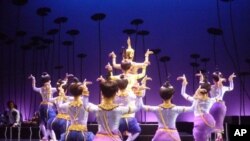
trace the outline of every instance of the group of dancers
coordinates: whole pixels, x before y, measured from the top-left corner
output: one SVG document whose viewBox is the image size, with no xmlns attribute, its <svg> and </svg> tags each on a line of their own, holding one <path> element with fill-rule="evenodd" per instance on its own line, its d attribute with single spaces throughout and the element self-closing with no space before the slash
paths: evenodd
<svg viewBox="0 0 250 141">
<path fill-rule="evenodd" d="M 149 64 L 149 56 L 154 53 L 150 50 L 146 50 L 144 63 L 133 62 L 134 55 L 134 51 L 131 45 L 130 37 L 127 41 L 128 46 L 123 52 L 123 58 L 120 64 L 116 64 L 116 55 L 113 51 L 109 55 L 112 59 L 112 63 L 105 66 L 107 73 L 106 77 L 101 76 L 97 79 L 101 93 L 101 102 L 97 105 L 88 101 L 91 94 L 88 89 L 88 85 L 92 83 L 86 80 L 82 82 L 76 77 L 71 74 L 66 74 L 65 78 L 57 80 L 56 88 L 51 86 L 51 79 L 49 73 L 42 73 L 41 78 L 42 85 L 40 88 L 36 87 L 36 78 L 32 75 L 29 77 L 32 81 L 33 90 L 41 94 L 42 100 L 39 107 L 40 119 L 40 123 L 39 127 L 43 134 L 43 140 L 47 140 L 51 137 L 51 140 L 74 141 L 120 141 L 127 135 L 127 141 L 133 141 L 138 137 L 141 131 L 140 125 L 135 117 L 135 113 L 141 110 L 154 113 L 158 121 L 158 128 L 152 140 L 155 141 L 180 141 L 180 137 L 175 125 L 177 117 L 181 113 L 193 111 L 195 116 L 194 123 L 193 134 L 195 141 L 206 141 L 212 132 L 217 132 L 217 141 L 222 141 L 223 123 L 226 111 L 226 107 L 223 98 L 225 92 L 233 89 L 233 83 L 234 73 L 228 77 L 230 87 L 222 86 L 226 80 L 220 72 L 215 72 L 212 77 L 214 83 L 212 86 L 208 81 L 207 76 L 201 73 L 197 74 L 200 79 L 200 84 L 193 96 L 186 94 L 186 87 L 188 83 L 184 74 L 176 79 L 182 81 L 182 86 L 181 93 L 184 98 L 192 103 L 188 106 L 178 106 L 172 103 L 172 98 L 175 92 L 174 88 L 168 80 L 161 86 L 158 92 L 163 101 L 160 105 L 156 106 L 144 105 L 143 98 L 146 94 L 146 90 L 151 88 L 147 87 L 147 81 L 152 79 L 146 75 L 146 69 Z M 87 129 L 88 113 L 95 113 L 98 126 L 98 131 L 95 135 Z M 119 69 L 123 72 L 118 75 L 113 75 L 113 68 Z M 59 93 L 57 97 L 52 97 L 55 92 Z M 71 96 L 66 95 L 69 92 Z M 141 69 L 140 73 L 137 72 Z"/>
</svg>

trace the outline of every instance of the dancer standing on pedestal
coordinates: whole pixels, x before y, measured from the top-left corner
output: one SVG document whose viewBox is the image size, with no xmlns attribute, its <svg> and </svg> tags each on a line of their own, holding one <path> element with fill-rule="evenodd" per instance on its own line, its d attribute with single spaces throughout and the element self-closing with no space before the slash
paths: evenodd
<svg viewBox="0 0 250 141">
<path fill-rule="evenodd" d="M 42 140 L 43 139 L 47 140 L 48 139 L 48 135 L 46 129 L 46 127 L 48 119 L 55 117 L 56 115 L 55 107 L 54 107 L 53 103 L 49 102 L 49 101 L 53 96 L 53 94 L 57 91 L 56 88 L 52 87 L 51 84 L 51 78 L 49 74 L 45 72 L 41 74 L 41 81 L 43 86 L 39 88 L 37 87 L 36 86 L 36 81 L 35 77 L 31 74 L 29 77 L 29 79 L 32 79 L 32 87 L 34 91 L 39 93 L 40 94 L 42 98 L 42 102 L 40 104 L 39 109 L 40 119 L 40 123 L 39 127 L 42 132 L 43 136 Z"/>
<path fill-rule="evenodd" d="M 229 83 L 229 86 L 224 86 L 223 83 L 225 80 L 222 76 L 221 72 L 214 72 L 212 76 L 214 85 L 211 86 L 210 97 L 216 97 L 216 101 L 213 105 L 210 110 L 210 113 L 214 118 L 216 122 L 215 127 L 216 136 L 216 141 L 223 141 L 222 133 L 224 132 L 224 128 L 223 126 L 224 120 L 226 113 L 226 107 L 225 103 L 223 99 L 225 93 L 233 90 L 234 89 L 233 78 L 237 77 L 236 76 L 234 73 L 230 75 L 228 79 Z"/>
<path fill-rule="evenodd" d="M 127 42 L 127 49 L 123 51 L 123 58 L 121 64 L 117 64 L 116 61 L 116 56 L 114 52 L 111 52 L 109 56 L 113 57 L 112 58 L 112 64 L 115 69 L 121 69 L 123 73 L 124 77 L 128 79 L 128 85 L 126 89 L 126 92 L 127 90 L 129 95 L 124 99 L 128 98 L 130 100 L 126 101 L 121 101 L 120 103 L 124 105 L 135 102 L 135 97 L 136 97 L 132 89 L 133 86 L 138 83 L 137 80 L 142 78 L 145 76 L 146 72 L 146 67 L 150 64 L 149 59 L 149 55 L 153 54 L 153 52 L 149 50 L 146 51 L 145 55 L 145 59 L 143 63 L 138 63 L 133 61 L 135 52 L 131 45 L 131 41 L 129 36 Z M 139 135 L 141 131 L 141 129 L 137 120 L 135 117 L 135 113 L 130 113 L 132 114 L 127 114 L 123 115 L 123 117 L 120 122 L 120 131 L 123 133 L 127 133 L 128 137 L 127 141 L 132 141 L 136 139 Z M 142 73 L 138 74 L 138 69 L 142 69 Z M 111 79 L 116 79 L 120 76 L 115 76 L 117 77 L 112 76 Z"/>
<path fill-rule="evenodd" d="M 132 63 L 126 59 L 125 59 L 121 62 L 122 74 L 118 75 L 113 75 L 113 72 L 112 74 L 113 69 L 111 65 L 109 64 L 107 64 L 105 68 L 107 69 L 110 75 L 110 79 L 114 80 L 118 80 L 122 76 L 128 80 L 128 84 L 126 88 L 128 91 L 132 91 L 132 86 L 137 83 L 137 80 L 143 78 L 146 74 L 147 63 L 146 65 L 145 63 L 143 67 L 142 68 L 142 72 L 138 74 L 137 73 L 135 74 L 130 73 L 131 67 L 132 67 Z"/>
<path fill-rule="evenodd" d="M 69 115 L 71 124 L 68 128 L 67 130 L 62 136 L 61 140 L 64 141 L 92 141 L 94 137 L 94 135 L 92 132 L 88 132 L 87 128 L 88 112 L 85 107 L 88 105 L 88 100 L 89 92 L 87 86 L 89 84 L 91 84 L 91 82 L 87 82 L 86 80 L 82 83 L 79 82 L 77 78 L 73 78 L 76 80 L 74 82 L 70 84 L 69 89 L 69 91 L 74 98 L 75 99 L 70 102 L 59 105 L 61 109 L 65 109 Z"/>
<path fill-rule="evenodd" d="M 208 95 L 211 88 L 211 86 L 209 83 L 205 82 L 206 83 L 201 83 L 199 87 L 196 91 L 193 97 L 187 94 L 186 93 L 186 89 L 187 81 L 185 75 L 182 76 L 177 78 L 177 80 L 182 80 L 182 88 L 181 93 L 184 98 L 189 101 L 193 103 L 194 113 L 194 123 L 193 134 L 195 141 L 208 141 L 209 138 L 215 126 L 215 121 L 213 117 L 209 112 L 210 109 L 212 105 L 216 100 L 216 98 L 209 98 Z"/>
<path fill-rule="evenodd" d="M 141 104 L 143 105 L 142 108 L 147 111 L 152 112 L 155 114 L 158 120 L 158 128 L 152 140 L 153 141 L 180 141 L 180 137 L 178 132 L 176 128 L 176 120 L 179 114 L 185 112 L 192 111 L 194 107 L 190 106 L 191 107 L 183 106 L 177 106 L 171 103 L 172 99 L 172 98 L 175 92 L 175 90 L 173 86 L 167 81 L 160 87 L 160 91 L 159 92 L 160 96 L 163 100 L 163 103 L 158 106 L 152 106 Z M 146 81 L 151 79 L 146 76 L 142 81 L 142 84 L 145 88 L 146 86 Z"/>
<path fill-rule="evenodd" d="M 128 47 L 127 48 L 123 53 L 123 57 L 122 62 L 125 58 L 128 62 L 131 62 L 131 69 L 128 71 L 132 74 L 136 74 L 138 73 L 138 69 L 140 69 L 150 64 L 149 59 L 149 55 L 153 54 L 153 52 L 148 49 L 145 54 L 145 59 L 143 63 L 138 63 L 133 61 L 135 52 L 131 45 L 131 42 L 130 37 L 128 37 L 127 42 Z M 117 64 L 116 61 L 116 54 L 113 52 L 112 51 L 109 55 L 111 58 L 112 56 L 112 66 L 116 69 L 118 69 L 122 70 L 121 65 L 122 64 Z"/>
<path fill-rule="evenodd" d="M 68 127 L 70 123 L 70 117 L 65 109 L 60 108 L 61 103 L 62 104 L 70 101 L 70 97 L 66 95 L 68 87 L 68 79 L 69 77 L 73 77 L 74 76 L 70 74 L 66 74 L 66 76 L 64 80 L 59 79 L 57 83 L 57 86 L 58 96 L 50 99 L 50 102 L 54 103 L 57 109 L 57 113 L 56 117 L 48 119 L 48 132 L 52 140 L 59 140 L 61 135 L 65 132 Z"/>
</svg>

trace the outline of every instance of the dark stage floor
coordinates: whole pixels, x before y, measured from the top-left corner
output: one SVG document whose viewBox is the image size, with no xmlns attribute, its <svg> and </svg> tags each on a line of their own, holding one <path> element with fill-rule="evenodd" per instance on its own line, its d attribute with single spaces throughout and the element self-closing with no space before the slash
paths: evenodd
<svg viewBox="0 0 250 141">
<path fill-rule="evenodd" d="M 40 139 L 41 135 L 39 134 L 39 130 L 38 126 L 35 126 L 29 127 L 26 125 L 19 129 L 17 128 L 11 128 L 13 129 L 2 127 L 0 129 L 0 140 L 22 141 L 31 140 L 37 141 Z M 142 131 L 141 134 L 136 141 L 151 141 L 155 132 L 157 129 L 157 124 L 155 123 L 148 123 L 144 124 L 141 124 Z M 184 141 L 193 141 L 192 130 L 193 124 L 191 123 L 186 122 L 182 123 L 177 123 L 177 126 L 180 133 L 181 139 Z M 94 133 L 98 132 L 97 131 L 97 124 L 88 124 L 88 130 L 93 132 Z"/>
<path fill-rule="evenodd" d="M 2 127 L 0 127 L 0 141 L 39 141 L 40 137 L 40 134 L 38 126 L 31 125 L 27 125 L 23 124 L 21 128 L 12 128 L 10 131 L 10 128 Z M 155 132 L 157 129 L 157 123 L 142 123 L 140 124 L 142 131 L 140 135 L 137 139 L 136 141 L 151 141 Z M 193 141 L 192 131 L 193 127 L 193 123 L 191 122 L 178 122 L 177 121 L 176 126 L 180 134 L 181 140 L 184 141 Z M 226 123 L 223 127 L 231 127 L 229 126 L 232 125 L 238 124 L 238 117 L 234 116 L 230 117 L 226 117 L 225 122 Z M 92 133 L 96 133 L 98 128 L 96 123 L 89 123 L 88 126 L 88 130 L 94 132 Z M 248 116 L 246 117 L 242 117 L 242 124 L 245 125 L 250 125 L 250 117 Z M 226 128 L 225 128 L 225 132 L 224 137 L 226 141 L 226 134 L 231 131 L 230 130 L 230 128 L 229 128 L 229 132 Z M 212 135 L 212 137 L 211 141 L 214 141 L 214 135 Z M 19 133 L 18 135 L 18 131 L 19 129 Z M 228 141 L 230 141 L 229 138 Z M 11 132 L 12 129 L 12 133 Z"/>
</svg>

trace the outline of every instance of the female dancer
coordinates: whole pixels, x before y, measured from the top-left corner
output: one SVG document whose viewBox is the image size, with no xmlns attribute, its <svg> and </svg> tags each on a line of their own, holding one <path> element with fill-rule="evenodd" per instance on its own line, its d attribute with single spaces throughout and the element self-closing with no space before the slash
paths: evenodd
<svg viewBox="0 0 250 141">
<path fill-rule="evenodd" d="M 188 107 L 184 106 L 177 106 L 173 104 L 172 103 L 171 101 L 175 91 L 174 87 L 167 81 L 166 83 L 162 85 L 159 92 L 160 96 L 163 99 L 163 103 L 158 106 L 154 106 L 144 105 L 141 107 L 145 110 L 151 112 L 155 112 L 153 113 L 157 116 L 158 122 L 158 128 L 152 140 L 153 141 L 180 141 L 180 137 L 178 132 L 176 128 L 176 120 L 179 114 L 185 112 L 192 111 L 193 109 L 193 107 L 192 106 Z M 142 85 L 145 85 L 145 80 L 149 80 L 151 79 L 146 77 L 144 81 L 143 83 L 142 81 Z"/>
<path fill-rule="evenodd" d="M 136 96 L 132 89 L 133 85 L 137 84 L 137 80 L 145 76 L 146 72 L 146 66 L 144 66 L 142 72 L 139 74 L 132 74 L 128 71 L 130 70 L 132 65 L 131 62 L 130 62 L 125 59 L 126 60 L 122 61 L 121 65 L 123 72 L 121 75 L 115 76 L 114 76 L 111 74 L 110 78 L 113 80 L 118 80 L 119 82 L 121 76 L 125 78 L 128 82 L 126 86 L 119 87 L 121 88 L 121 95 L 118 95 L 117 98 L 121 100 L 116 100 L 116 103 L 119 104 L 126 106 L 130 104 L 135 105 L 136 100 Z M 140 127 L 138 122 L 136 118 L 135 117 L 135 113 L 131 112 L 131 113 L 123 115 L 120 121 L 120 126 L 119 128 L 122 133 L 122 134 L 129 133 L 128 136 L 127 141 L 132 141 L 136 139 L 139 135 L 141 131 L 141 127 Z M 112 71 L 112 67 L 109 65 L 107 65 L 106 68 L 108 68 L 109 71 Z M 127 94 L 122 94 L 122 93 L 126 93 Z"/>
<path fill-rule="evenodd" d="M 119 75 L 113 75 L 112 70 L 113 70 L 112 66 L 108 63 L 105 67 L 109 72 L 110 76 L 110 79 L 115 80 L 121 79 L 120 78 L 122 74 L 127 80 L 128 80 L 128 84 L 126 88 L 128 91 L 132 91 L 132 86 L 137 83 L 137 80 L 143 78 L 146 74 L 146 69 L 147 65 L 144 65 L 142 68 L 142 72 L 138 74 L 134 74 L 130 73 L 131 67 L 132 67 L 132 63 L 126 59 L 124 59 L 121 63 L 122 73 L 123 71 L 123 73 Z"/>
<path fill-rule="evenodd" d="M 226 113 L 226 106 L 224 101 L 223 100 L 224 94 L 229 91 L 232 91 L 234 87 L 233 80 L 234 76 L 235 78 L 236 76 L 234 73 L 230 75 L 228 79 L 229 83 L 229 87 L 227 86 L 223 86 L 223 82 L 226 79 L 222 78 L 222 74 L 219 72 L 214 72 L 212 76 L 214 85 L 211 86 L 210 96 L 213 97 L 217 97 L 216 102 L 215 102 L 210 110 L 210 113 L 214 118 L 216 122 L 215 127 L 216 136 L 216 141 L 222 141 L 223 139 L 222 134 L 224 130 L 223 126 L 224 120 Z"/>
<path fill-rule="evenodd" d="M 70 101 L 70 97 L 65 95 L 67 93 L 68 83 L 68 78 L 74 76 L 72 75 L 66 74 L 66 76 L 64 80 L 59 79 L 57 83 L 57 86 L 58 96 L 54 98 L 50 99 L 50 102 L 54 103 L 56 105 L 57 111 L 58 112 L 56 117 L 48 120 L 48 133 L 49 133 L 52 140 L 59 140 L 61 135 L 65 132 L 69 125 L 70 121 L 70 117 L 65 110 L 65 109 L 60 108 L 61 103 L 62 104 Z"/>
<path fill-rule="evenodd" d="M 48 101 L 54 96 L 52 95 L 56 92 L 56 88 L 51 87 L 51 78 L 49 74 L 45 72 L 41 74 L 41 81 L 43 86 L 39 88 L 37 87 L 36 86 L 36 81 L 35 77 L 31 74 L 29 77 L 29 79 L 32 79 L 32 87 L 34 91 L 39 93 L 40 94 L 42 98 L 42 102 L 40 104 L 39 109 L 40 119 L 40 123 L 39 127 L 42 132 L 43 136 L 42 140 L 43 139 L 47 140 L 48 139 L 48 135 L 46 131 L 46 127 L 48 119 L 52 118 L 56 116 L 55 107 L 52 105 L 54 104 Z"/>
<path fill-rule="evenodd" d="M 103 98 L 101 102 L 98 106 L 95 105 L 90 103 L 87 108 L 87 110 L 91 112 L 95 112 L 96 114 L 98 125 L 98 132 L 95 137 L 93 141 L 121 141 L 121 137 L 118 127 L 119 129 L 119 122 L 121 118 L 122 115 L 128 113 L 135 112 L 139 106 L 139 101 L 142 98 L 138 95 L 137 100 L 136 104 L 138 105 L 121 106 L 117 104 L 115 104 L 114 100 L 116 95 L 118 91 L 118 86 L 117 81 L 111 80 L 101 80 L 100 83 L 100 87 Z"/>
<path fill-rule="evenodd" d="M 86 80 L 82 83 L 78 82 L 78 80 L 76 77 L 75 80 L 71 85 L 70 83 L 69 90 L 70 92 L 74 98 L 75 99 L 70 102 L 66 103 L 60 105 L 60 108 L 65 109 L 69 115 L 71 124 L 68 128 L 66 132 L 62 135 L 62 141 L 92 141 L 94 137 L 94 135 L 92 132 L 88 132 L 87 127 L 87 125 L 88 113 L 85 108 L 88 103 L 88 98 L 89 92 L 87 86 L 89 84 L 91 84 L 91 82 L 87 82 Z"/>
<path fill-rule="evenodd" d="M 126 50 L 125 51 L 124 53 L 123 51 L 123 57 L 122 62 L 125 58 L 126 59 L 130 62 L 131 62 L 131 66 L 130 73 L 135 74 L 139 73 L 138 72 L 138 69 L 143 68 L 143 67 L 148 65 L 149 63 L 150 65 L 149 59 L 149 55 L 153 54 L 153 52 L 148 49 L 146 53 L 145 54 L 145 61 L 142 63 L 138 63 L 133 61 L 134 57 L 134 50 L 131 45 L 131 42 L 130 37 L 128 37 L 127 42 L 128 46 Z M 113 52 L 112 51 L 109 55 L 111 58 L 112 56 L 112 64 L 115 69 L 119 69 L 122 70 L 121 65 L 122 64 L 117 64 L 116 61 L 116 54 Z"/>
<path fill-rule="evenodd" d="M 187 100 L 191 102 L 193 102 L 194 114 L 195 118 L 194 119 L 194 123 L 193 134 L 195 141 L 207 141 L 213 130 L 215 126 L 215 121 L 211 114 L 210 115 L 209 111 L 212 105 L 215 101 L 215 98 L 209 98 L 208 96 L 209 90 L 210 92 L 211 87 L 209 83 L 201 83 L 199 87 L 196 91 L 193 97 L 187 94 L 186 93 L 186 89 L 187 81 L 185 75 L 182 76 L 177 78 L 177 80 L 182 80 L 182 88 L 181 93 L 183 97 Z"/>
<path fill-rule="evenodd" d="M 136 139 L 139 135 L 141 131 L 141 129 L 137 120 L 135 117 L 135 111 L 133 114 L 132 112 L 130 113 L 124 114 L 121 119 L 119 125 L 119 129 L 122 134 L 126 134 L 128 132 L 130 133 L 126 135 L 128 136 L 127 141 L 132 141 Z M 135 96 L 140 94 L 136 91 L 130 91 L 127 89 L 128 81 L 124 76 L 123 77 L 122 75 L 120 80 L 117 80 L 119 90 L 116 96 L 115 97 L 115 103 L 121 105 L 119 106 L 124 106 L 135 105 L 137 99 L 138 98 Z M 135 89 L 133 88 L 132 88 L 133 90 Z"/>
</svg>

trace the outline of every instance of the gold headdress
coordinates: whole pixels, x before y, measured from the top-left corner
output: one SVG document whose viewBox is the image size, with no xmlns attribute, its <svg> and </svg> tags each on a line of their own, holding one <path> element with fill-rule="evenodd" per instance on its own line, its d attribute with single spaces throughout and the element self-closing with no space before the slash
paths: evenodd
<svg viewBox="0 0 250 141">
<path fill-rule="evenodd" d="M 135 52 L 131 45 L 131 42 L 130 37 L 128 37 L 127 42 L 128 47 L 127 48 L 125 51 L 125 53 L 124 58 L 127 59 L 131 59 L 131 61 L 134 57 L 134 52 Z"/>
</svg>

